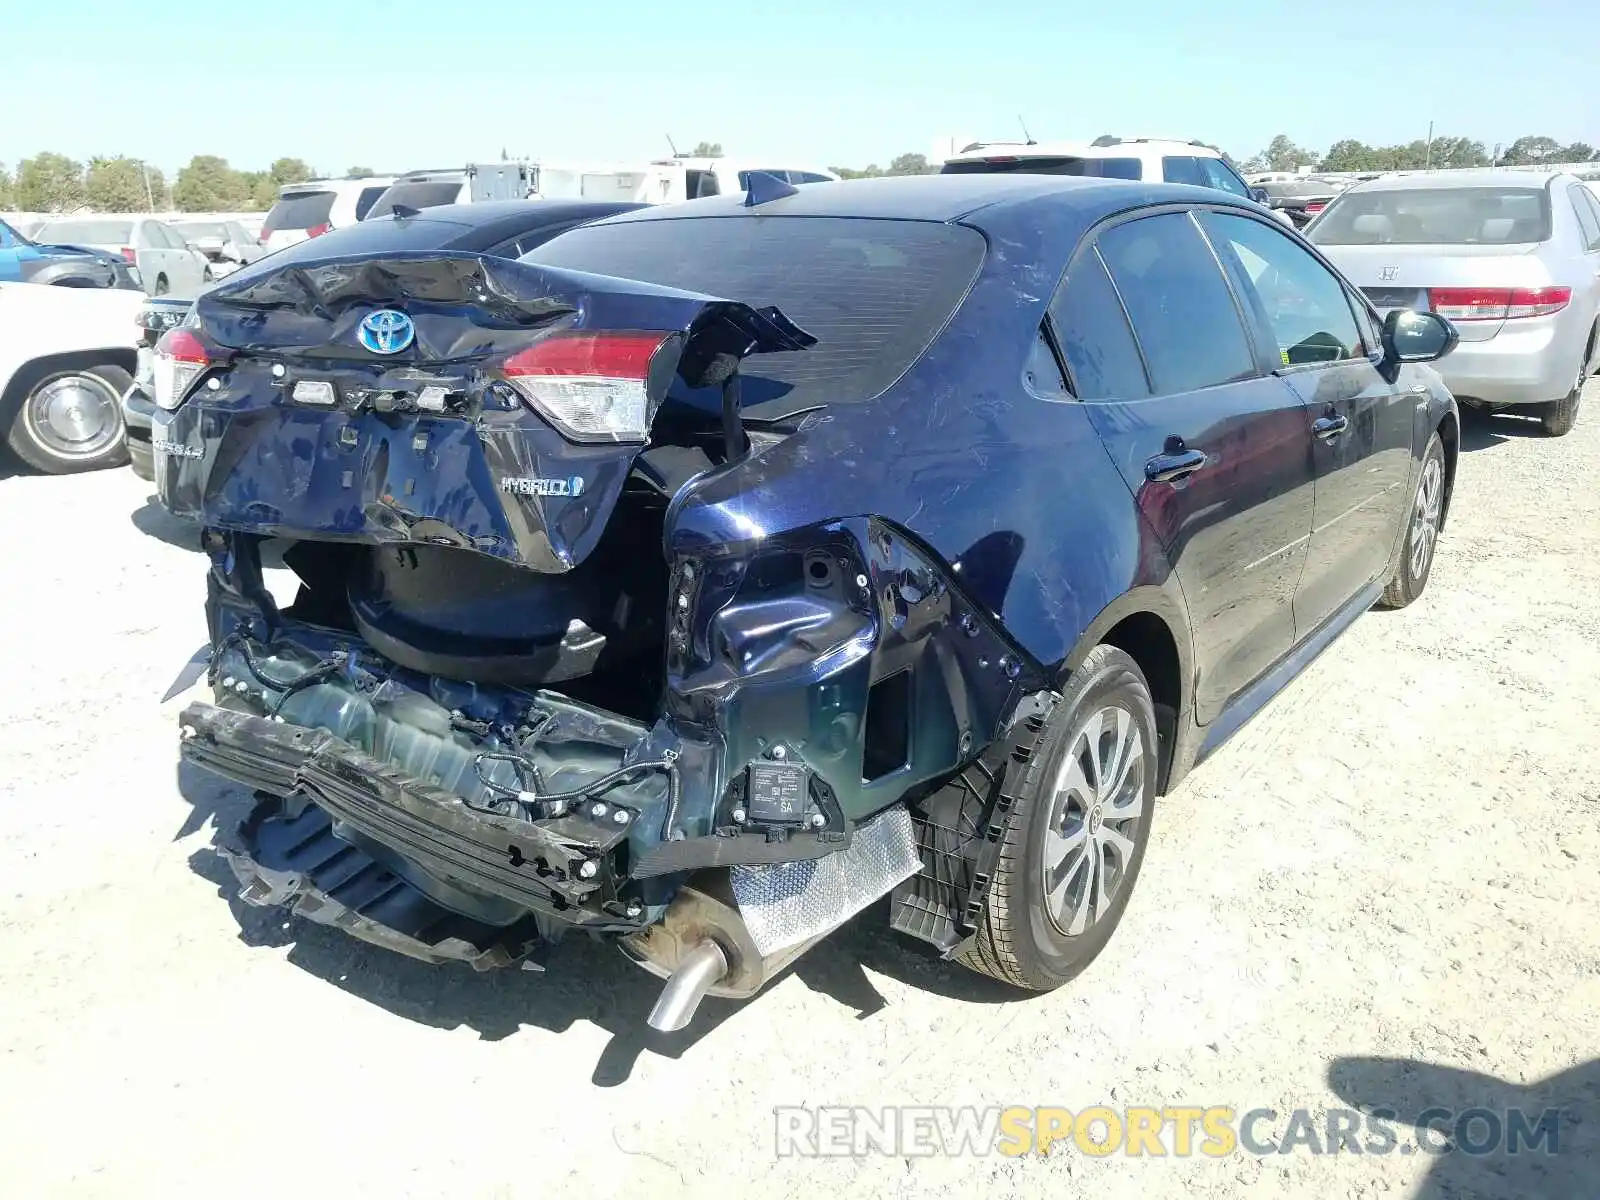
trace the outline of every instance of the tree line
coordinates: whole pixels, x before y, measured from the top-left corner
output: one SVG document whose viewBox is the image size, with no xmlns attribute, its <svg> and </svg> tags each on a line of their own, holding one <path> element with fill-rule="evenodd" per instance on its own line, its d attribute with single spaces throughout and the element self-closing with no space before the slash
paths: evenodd
<svg viewBox="0 0 1600 1200">
<path fill-rule="evenodd" d="M 65 212 L 86 206 L 94 210 L 112 212 L 178 211 L 193 212 L 263 212 L 273 205 L 280 186 L 319 177 L 302 158 L 278 158 L 262 171 L 237 170 L 219 156 L 197 155 L 169 183 L 160 168 L 127 156 L 95 157 L 84 164 L 60 154 L 45 152 L 19 162 L 14 173 L 0 163 L 0 211 Z M 344 173 L 356 177 L 373 175 L 369 168 L 351 167 Z"/>
<path fill-rule="evenodd" d="M 58 153 L 45 152 L 19 162 L 13 172 L 0 163 L 0 210 L 63 212 L 85 206 L 100 211 L 186 211 L 191 212 L 264 211 L 272 206 L 282 185 L 319 177 L 302 158 L 277 158 L 264 170 L 238 170 L 223 157 L 197 154 L 169 184 L 161 168 L 127 156 L 94 157 L 85 164 Z M 1547 136 L 1522 136 L 1506 146 L 1487 147 L 1482 141 L 1452 135 L 1386 146 L 1373 146 L 1355 139 L 1339 139 L 1323 154 L 1298 145 L 1280 133 L 1262 150 L 1244 159 L 1227 156 L 1242 172 L 1291 171 L 1306 168 L 1328 171 L 1375 171 L 1559 163 L 1600 162 L 1600 154 L 1586 142 L 1564 144 Z M 939 166 L 920 153 L 903 153 L 890 159 L 887 166 L 831 167 L 843 179 L 934 173 Z M 721 157 L 720 143 L 698 142 L 691 155 Z M 373 175 L 371 168 L 350 167 L 343 174 L 354 177 Z M 1115 141 L 1108 134 L 1096 140 L 1102 145 Z"/>
</svg>

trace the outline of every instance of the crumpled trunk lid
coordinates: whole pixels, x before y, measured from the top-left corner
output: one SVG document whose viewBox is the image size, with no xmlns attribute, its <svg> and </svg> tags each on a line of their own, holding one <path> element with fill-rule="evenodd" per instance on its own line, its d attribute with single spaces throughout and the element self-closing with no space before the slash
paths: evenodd
<svg viewBox="0 0 1600 1200">
<path fill-rule="evenodd" d="M 173 513 L 219 528 L 277 537 L 379 544 L 426 542 L 471 550 L 544 572 L 567 572 L 593 551 L 645 441 L 579 443 L 522 400 L 499 370 L 507 358 L 552 337 L 616 331 L 666 335 L 646 381 L 657 407 L 678 380 L 692 388 L 722 381 L 746 354 L 806 348 L 815 341 L 776 311 L 644 283 L 467 254 L 410 253 L 250 268 L 198 299 L 192 331 L 207 345 L 212 359 L 174 413 L 156 413 L 156 479 L 161 500 Z M 379 310 L 396 310 L 409 319 L 415 337 L 400 352 L 378 353 L 362 342 L 363 321 Z M 310 404 L 299 384 L 329 385 L 332 399 Z"/>
</svg>

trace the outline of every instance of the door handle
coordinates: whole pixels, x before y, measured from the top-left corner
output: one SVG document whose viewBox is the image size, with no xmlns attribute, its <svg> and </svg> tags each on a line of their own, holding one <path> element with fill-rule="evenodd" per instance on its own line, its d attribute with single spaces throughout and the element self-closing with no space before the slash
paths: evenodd
<svg viewBox="0 0 1600 1200">
<path fill-rule="evenodd" d="M 1331 415 L 1317 419 L 1312 426 L 1312 431 L 1316 436 L 1325 440 L 1335 437 L 1347 429 L 1349 423 L 1348 418 L 1342 415 Z"/>
<path fill-rule="evenodd" d="M 1145 475 L 1150 482 L 1173 482 L 1191 475 L 1206 465 L 1208 460 L 1206 454 L 1199 450 L 1187 450 L 1173 453 L 1163 453 L 1150 458 L 1145 465 Z"/>
</svg>

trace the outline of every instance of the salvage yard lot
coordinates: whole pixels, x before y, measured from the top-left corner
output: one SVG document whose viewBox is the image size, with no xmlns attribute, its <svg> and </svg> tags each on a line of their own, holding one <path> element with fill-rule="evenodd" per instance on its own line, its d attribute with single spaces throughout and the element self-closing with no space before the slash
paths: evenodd
<svg viewBox="0 0 1600 1200">
<path fill-rule="evenodd" d="M 1428 1178 L 1510 1195 L 1565 1195 L 1535 1181 L 1529 1161 L 1369 1157 L 1088 1158 L 1065 1146 L 1050 1158 L 774 1160 L 776 1105 L 1216 1105 L 1286 1111 L 1363 1102 L 1400 1108 L 1542 1105 L 1524 1086 L 1569 1071 L 1568 1093 L 1589 1089 L 1588 1127 L 1600 1122 L 1600 781 L 1600 387 L 1570 437 L 1544 439 L 1530 421 L 1468 418 L 1452 516 L 1426 597 L 1402 613 L 1371 613 L 1159 809 L 1144 873 L 1120 932 L 1086 975 L 1054 996 L 1019 998 L 888 933 L 876 908 L 810 954 L 770 992 L 741 1007 L 709 1000 L 688 1033 L 657 1040 L 643 1026 L 658 985 L 612 950 L 574 940 L 554 954 L 548 975 L 432 968 L 236 901 L 229 871 L 208 849 L 212 824 L 242 816 L 248 796 L 176 766 L 176 702 L 158 700 L 203 635 L 203 559 L 130 472 L 0 479 L 0 520 L 9 535 L 0 674 L 0 1042 L 5 1053 L 0 1115 L 7 1195 L 172 1195 L 267 1190 L 299 1196 L 692 1195 L 731 1183 L 750 1196 L 1036 1194 L 1046 1187 L 1110 1198 L 1173 1191 L 1224 1196 L 1412 1194 Z M 1470 1071 L 1441 1088 L 1411 1062 Z"/>
</svg>

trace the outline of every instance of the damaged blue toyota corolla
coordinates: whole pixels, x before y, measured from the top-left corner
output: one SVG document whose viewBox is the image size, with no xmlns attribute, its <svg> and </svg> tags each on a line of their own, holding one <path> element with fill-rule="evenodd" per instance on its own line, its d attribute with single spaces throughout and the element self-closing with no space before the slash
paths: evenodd
<svg viewBox="0 0 1600 1200">
<path fill-rule="evenodd" d="M 164 505 L 204 526 L 211 703 L 181 714 L 183 758 L 255 789 L 256 808 L 221 840 L 244 894 L 426 960 L 542 966 L 552 943 L 575 929 L 612 939 L 665 982 L 651 1025 L 681 1028 L 705 995 L 747 997 L 827 932 L 887 894 L 891 925 L 996 978 L 1040 991 L 1062 985 L 1096 957 L 1126 908 L 1148 839 L 1154 803 L 1371 604 L 1409 604 L 1425 587 L 1454 481 L 1458 412 L 1428 362 L 1450 351 L 1455 330 L 1433 314 L 1377 313 L 1312 248 L 1253 206 L 1202 188 L 1049 177 L 940 176 L 789 187 L 757 175 L 747 196 L 637 211 L 566 233 L 514 262 L 452 251 L 261 262 L 213 288 L 157 349 L 156 479 Z M 272 538 L 302 586 L 281 610 L 263 584 L 260 545 Z"/>
</svg>

